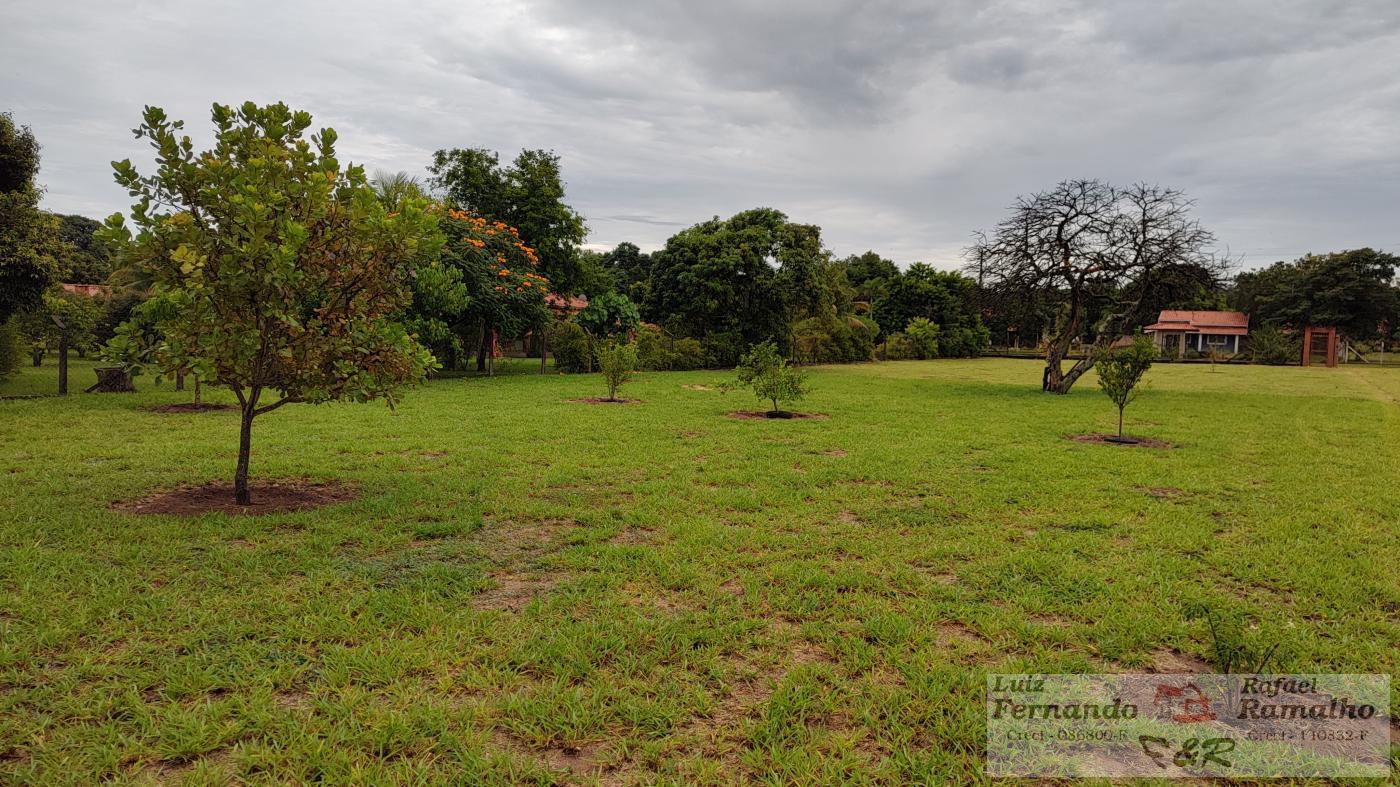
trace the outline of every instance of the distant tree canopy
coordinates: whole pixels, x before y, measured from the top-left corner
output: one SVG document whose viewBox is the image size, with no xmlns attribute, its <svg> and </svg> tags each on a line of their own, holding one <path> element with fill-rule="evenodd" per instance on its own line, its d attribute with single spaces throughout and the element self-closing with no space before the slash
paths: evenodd
<svg viewBox="0 0 1400 787">
<path fill-rule="evenodd" d="M 57 214 L 59 237 L 68 245 L 59 261 L 60 265 L 59 278 L 65 283 L 100 284 L 105 282 L 112 272 L 110 254 L 100 239 L 94 235 L 103 227 L 99 221 L 84 216 Z"/>
<path fill-rule="evenodd" d="M 785 214 L 772 208 L 755 208 L 723 220 L 717 217 L 679 232 L 667 241 L 663 249 L 651 255 L 651 274 L 642 308 L 643 316 L 678 335 L 695 337 L 707 342 L 717 365 L 732 365 L 748 346 L 773 338 L 787 345 L 792 322 L 819 312 L 836 312 L 841 301 L 849 302 L 849 296 L 838 291 L 844 285 L 821 246 L 819 227 L 791 223 Z"/>
<path fill-rule="evenodd" d="M 638 246 L 629 242 L 622 242 L 610 251 L 600 255 L 599 262 L 603 270 L 610 276 L 613 286 L 620 292 L 625 294 L 635 302 L 643 302 L 647 299 L 652 260 L 650 255 L 642 252 Z"/>
<path fill-rule="evenodd" d="M 882 257 L 874 251 L 868 251 L 862 254 L 849 256 L 837 262 L 844 271 L 847 282 L 853 289 L 857 299 L 873 303 L 885 294 L 886 283 L 901 276 L 900 271 L 894 262 Z"/>
<path fill-rule="evenodd" d="M 58 276 L 61 259 L 69 249 L 60 238 L 57 218 L 37 208 L 41 193 L 36 181 L 40 159 L 38 142 L 27 127 L 17 126 L 9 113 L 0 113 L 0 324 L 5 323 L 19 309 L 41 307 L 44 294 Z"/>
<path fill-rule="evenodd" d="M 1308 325 L 1331 325 L 1352 338 L 1376 337 L 1381 321 L 1396 322 L 1397 294 L 1391 284 L 1400 262 L 1400 257 L 1368 248 L 1319 255 L 1308 255 L 1292 262 L 1278 262 L 1268 268 L 1237 274 L 1230 296 L 1230 306 L 1250 314 L 1253 324 L 1300 330 Z"/>
<path fill-rule="evenodd" d="M 1063 395 L 1092 366 L 1102 350 L 1142 323 L 1151 307 L 1162 299 L 1215 284 L 1225 267 L 1208 252 L 1215 238 L 1190 216 L 1191 202 L 1180 191 L 1142 184 L 1121 188 L 1096 180 L 1066 180 L 1049 190 L 1017 199 L 1010 216 L 969 249 L 969 269 L 984 277 L 989 309 L 1042 315 L 1053 304 L 1054 318 L 1049 325 L 1042 390 Z M 1073 341 L 1084 334 L 1093 335 L 1096 348 L 1066 371 L 1061 367 Z"/>
<path fill-rule="evenodd" d="M 538 254 L 540 273 L 548 278 L 556 291 L 567 294 L 580 292 L 583 281 L 578 248 L 587 235 L 584 219 L 564 202 L 565 192 L 557 153 L 541 150 L 523 150 L 509 166 L 501 166 L 497 153 L 482 148 L 437 150 L 429 168 L 434 186 L 442 191 L 454 206 L 491 221 L 499 221 L 518 229 L 521 240 Z"/>
</svg>

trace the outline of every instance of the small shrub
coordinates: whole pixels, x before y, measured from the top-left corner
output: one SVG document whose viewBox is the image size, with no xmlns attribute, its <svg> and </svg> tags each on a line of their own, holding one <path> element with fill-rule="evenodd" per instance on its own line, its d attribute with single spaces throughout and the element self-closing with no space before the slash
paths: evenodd
<svg viewBox="0 0 1400 787">
<path fill-rule="evenodd" d="M 904 332 L 911 343 L 914 357 L 921 360 L 937 358 L 940 354 L 939 349 L 940 327 L 925 317 L 915 317 L 909 321 Z"/>
<path fill-rule="evenodd" d="M 775 343 L 768 341 L 754 346 L 742 357 L 737 370 L 737 385 L 751 388 L 758 398 L 772 403 L 772 409 L 767 413 L 771 418 L 786 415 L 780 406 L 785 402 L 797 402 L 808 392 L 805 375 L 800 369 L 790 366 L 778 351 Z"/>
<path fill-rule="evenodd" d="M 597 362 L 608 388 L 608 401 L 617 401 L 617 391 L 622 385 L 631 380 L 638 366 L 638 350 L 634 344 L 609 341 L 602 344 L 597 351 Z"/>
<path fill-rule="evenodd" d="M 990 341 L 990 331 L 978 321 L 976 325 L 972 327 L 949 328 L 945 326 L 939 337 L 939 352 L 942 357 L 955 358 L 978 357 Z"/>
<path fill-rule="evenodd" d="M 553 354 L 556 370 L 568 373 L 577 373 L 587 371 L 590 365 L 589 339 L 583 329 L 573 322 L 562 321 L 557 323 L 551 328 L 549 336 L 549 350 Z"/>
<path fill-rule="evenodd" d="M 1221 612 L 1204 603 L 1188 604 L 1185 615 L 1188 620 L 1204 620 L 1211 643 L 1210 662 L 1219 673 L 1262 674 L 1279 667 L 1279 652 L 1282 642 L 1266 631 L 1251 632 L 1248 622 L 1240 615 Z"/>
<path fill-rule="evenodd" d="M 1100 354 L 1095 364 L 1099 386 L 1118 408 L 1118 437 L 1123 438 L 1123 413 L 1126 407 L 1137 395 L 1140 390 L 1137 386 L 1144 374 L 1150 367 L 1156 354 L 1155 347 L 1146 336 L 1138 336 L 1130 346 L 1119 350 L 1110 350 Z"/>
<path fill-rule="evenodd" d="M 683 338 L 675 339 L 664 333 L 658 326 L 644 325 L 638 332 L 636 340 L 639 369 L 654 371 L 680 371 L 704 368 L 706 364 L 706 356 L 704 348 L 698 340 L 691 338 Z"/>
<path fill-rule="evenodd" d="M 913 341 L 905 334 L 900 332 L 889 335 L 884 344 L 884 359 L 889 360 L 906 360 L 915 358 L 915 351 Z"/>
<path fill-rule="evenodd" d="M 872 357 L 877 328 L 854 315 L 827 315 L 803 320 L 793 325 L 793 339 L 794 349 L 799 360 L 809 363 L 843 363 L 867 361 Z"/>
<path fill-rule="evenodd" d="M 1263 326 L 1249 337 L 1251 359 L 1256 363 L 1276 365 L 1287 364 L 1299 359 L 1301 355 L 1301 346 L 1296 337 L 1292 336 L 1273 326 Z"/>
<path fill-rule="evenodd" d="M 692 370 L 706 368 L 707 364 L 707 356 L 704 348 L 700 341 L 693 338 L 686 337 L 675 340 L 672 347 L 671 364 L 671 370 Z"/>
</svg>

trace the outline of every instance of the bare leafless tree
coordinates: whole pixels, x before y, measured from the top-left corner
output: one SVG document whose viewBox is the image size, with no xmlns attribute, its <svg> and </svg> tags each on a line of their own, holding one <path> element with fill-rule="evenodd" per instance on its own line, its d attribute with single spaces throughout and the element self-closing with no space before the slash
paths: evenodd
<svg viewBox="0 0 1400 787">
<path fill-rule="evenodd" d="M 1225 269 L 1224 261 L 1209 253 L 1215 237 L 1190 216 L 1191 202 L 1178 190 L 1143 184 L 1121 188 L 1096 180 L 1070 180 L 1044 192 L 1017 199 L 1010 216 L 987 235 L 979 235 L 968 251 L 968 271 L 982 276 L 989 305 L 1057 301 L 1063 303 L 1048 336 L 1043 391 L 1065 394 L 1094 363 L 1095 353 L 1125 335 L 1143 318 L 1143 304 L 1159 300 L 1164 289 L 1214 284 Z M 1093 332 L 1096 345 L 1066 372 L 1062 365 L 1076 336 Z"/>
</svg>

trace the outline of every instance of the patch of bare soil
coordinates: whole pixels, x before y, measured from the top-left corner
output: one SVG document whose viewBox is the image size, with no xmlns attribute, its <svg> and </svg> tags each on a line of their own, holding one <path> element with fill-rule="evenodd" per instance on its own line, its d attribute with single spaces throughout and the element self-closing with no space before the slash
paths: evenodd
<svg viewBox="0 0 1400 787">
<path fill-rule="evenodd" d="M 648 545 L 654 543 L 655 531 L 647 528 L 635 527 L 629 527 L 609 539 L 609 543 L 615 545 L 631 546 Z"/>
<path fill-rule="evenodd" d="M 1193 655 L 1184 653 L 1168 648 L 1161 648 L 1152 653 L 1153 666 L 1151 671 L 1161 673 L 1198 674 L 1214 673 L 1216 670 L 1206 661 Z"/>
<path fill-rule="evenodd" d="M 497 564 L 503 566 L 515 566 L 535 560 L 554 548 L 560 537 L 581 527 L 575 520 L 560 518 L 526 521 L 495 521 L 488 517 L 481 528 L 475 532 L 473 540 Z"/>
<path fill-rule="evenodd" d="M 1120 439 L 1117 435 L 1101 434 L 1082 434 L 1080 435 L 1069 435 L 1065 438 L 1076 442 L 1116 446 L 1167 449 L 1176 448 L 1174 444 L 1153 438 L 1126 436 Z"/>
<path fill-rule="evenodd" d="M 193 516 L 211 513 L 252 516 L 310 510 L 353 500 L 359 495 L 354 486 L 337 482 L 312 481 L 308 479 L 281 479 L 251 483 L 250 488 L 252 503 L 246 506 L 236 504 L 232 484 L 219 482 L 179 488 L 154 494 L 135 500 L 113 502 L 109 509 L 127 513 Z"/>
<path fill-rule="evenodd" d="M 569 399 L 571 403 L 615 405 L 632 404 L 639 404 L 642 400 L 621 398 L 611 399 L 604 397 L 587 397 L 589 398 Z"/>
<path fill-rule="evenodd" d="M 700 384 L 685 384 L 681 387 L 688 390 L 707 392 L 717 390 L 711 386 Z"/>
<path fill-rule="evenodd" d="M 539 761 L 547 767 L 556 770 L 564 770 L 575 776 L 588 775 L 598 776 L 603 774 L 608 768 L 604 756 L 602 744 L 589 742 L 577 746 L 566 744 L 541 748 L 533 747 L 507 732 L 497 730 L 492 737 L 492 743 L 498 748 L 509 751 L 518 756 Z"/>
<path fill-rule="evenodd" d="M 1187 494 L 1184 490 L 1172 487 L 1136 487 L 1141 491 L 1149 496 L 1160 499 L 1170 499 L 1182 497 Z"/>
<path fill-rule="evenodd" d="M 234 411 L 238 409 L 236 406 L 228 404 L 202 403 L 186 402 L 147 407 L 148 412 L 167 414 L 212 412 L 227 411 Z"/>
<path fill-rule="evenodd" d="M 983 645 L 987 642 L 986 638 L 964 623 L 957 621 L 949 621 L 937 625 L 938 638 L 941 644 L 948 645 L 957 643 L 977 645 Z"/>
<path fill-rule="evenodd" d="M 726 414 L 728 417 L 740 420 L 790 420 L 809 419 L 822 420 L 828 418 L 826 414 L 812 413 L 804 413 L 792 411 L 734 411 Z"/>
<path fill-rule="evenodd" d="M 518 612 L 530 603 L 536 596 L 552 587 L 554 583 L 547 579 L 503 572 L 490 574 L 496 585 L 475 595 L 472 600 L 472 604 L 476 609 Z"/>
<path fill-rule="evenodd" d="M 822 452 L 822 456 L 837 458 L 842 458 L 847 456 L 847 452 L 840 448 L 835 448 Z"/>
</svg>

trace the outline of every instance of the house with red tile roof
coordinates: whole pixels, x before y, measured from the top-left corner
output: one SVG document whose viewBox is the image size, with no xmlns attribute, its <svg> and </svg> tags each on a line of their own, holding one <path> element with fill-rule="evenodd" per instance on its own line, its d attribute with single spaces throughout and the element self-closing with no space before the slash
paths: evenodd
<svg viewBox="0 0 1400 787">
<path fill-rule="evenodd" d="M 1249 317 L 1244 312 L 1231 311 L 1162 310 L 1156 323 L 1143 328 L 1144 333 L 1151 335 L 1159 351 L 1165 355 L 1174 354 L 1178 357 L 1183 357 L 1187 351 L 1205 353 L 1212 350 L 1229 355 L 1238 354 L 1243 348 L 1248 334 Z"/>
</svg>

